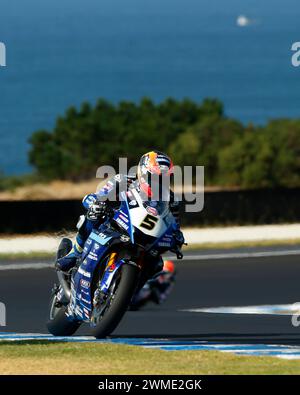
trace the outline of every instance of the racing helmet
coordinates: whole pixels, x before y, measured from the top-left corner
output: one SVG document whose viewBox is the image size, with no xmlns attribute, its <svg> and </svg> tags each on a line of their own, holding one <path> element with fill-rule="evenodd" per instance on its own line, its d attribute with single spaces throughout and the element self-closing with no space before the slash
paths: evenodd
<svg viewBox="0 0 300 395">
<path fill-rule="evenodd" d="M 140 160 L 137 169 L 137 176 L 140 186 L 141 190 L 146 194 L 147 198 L 152 198 L 161 194 L 164 187 L 170 188 L 170 180 L 174 173 L 172 161 L 169 156 L 159 151 L 154 150 L 143 155 Z"/>
</svg>

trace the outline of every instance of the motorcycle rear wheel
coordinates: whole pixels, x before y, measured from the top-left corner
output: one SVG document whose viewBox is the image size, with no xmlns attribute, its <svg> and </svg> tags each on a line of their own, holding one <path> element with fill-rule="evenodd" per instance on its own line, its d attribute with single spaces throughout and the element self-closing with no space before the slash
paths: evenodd
<svg viewBox="0 0 300 395">
<path fill-rule="evenodd" d="M 68 319 L 65 313 L 66 311 L 66 306 L 62 305 L 55 306 L 56 300 L 56 294 L 51 296 L 50 305 L 50 311 L 49 318 L 46 324 L 48 331 L 55 336 L 70 336 L 74 334 L 80 326 L 80 323 Z"/>
<path fill-rule="evenodd" d="M 55 336 L 71 336 L 76 332 L 80 325 L 80 323 L 73 321 L 68 319 L 65 313 L 67 307 L 63 305 L 57 301 L 57 290 L 53 290 L 50 300 L 49 313 L 49 317 L 46 323 L 46 326 L 49 332 Z M 56 260 L 66 255 L 72 248 L 72 244 L 71 240 L 67 238 L 63 238 L 58 248 Z"/>
</svg>

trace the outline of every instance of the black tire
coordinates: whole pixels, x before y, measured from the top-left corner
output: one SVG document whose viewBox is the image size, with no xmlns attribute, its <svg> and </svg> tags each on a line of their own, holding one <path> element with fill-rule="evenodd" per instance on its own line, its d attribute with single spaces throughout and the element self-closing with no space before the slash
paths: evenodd
<svg viewBox="0 0 300 395">
<path fill-rule="evenodd" d="M 111 334 L 115 329 L 123 317 L 127 310 L 136 287 L 139 274 L 139 270 L 136 266 L 128 264 L 124 264 L 121 269 L 121 277 L 114 295 L 114 298 L 111 303 L 104 315 L 95 325 L 91 330 L 91 334 L 97 338 L 102 338 L 107 336 Z"/>
<path fill-rule="evenodd" d="M 49 332 L 55 336 L 70 336 L 74 334 L 81 324 L 79 323 L 68 320 L 65 314 L 66 310 L 66 306 L 62 305 L 58 306 L 54 306 L 56 297 L 56 292 L 54 291 L 51 296 L 49 310 L 49 317 L 46 323 L 47 328 Z M 72 248 L 72 241 L 67 238 L 63 238 L 61 241 L 57 251 L 57 259 L 58 259 L 68 254 Z"/>
<path fill-rule="evenodd" d="M 58 307 L 54 307 L 53 305 L 55 302 L 56 294 L 53 294 L 50 301 L 50 305 L 49 312 L 50 310 L 49 318 L 46 324 L 48 330 L 52 335 L 57 336 L 71 336 L 76 332 L 80 325 L 80 323 L 70 321 L 65 314 L 66 310 L 66 307 L 62 305 Z"/>
</svg>

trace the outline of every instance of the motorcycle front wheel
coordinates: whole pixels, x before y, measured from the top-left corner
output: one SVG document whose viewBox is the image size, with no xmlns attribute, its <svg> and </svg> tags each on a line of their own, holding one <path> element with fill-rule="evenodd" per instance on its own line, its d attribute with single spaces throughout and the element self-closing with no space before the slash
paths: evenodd
<svg viewBox="0 0 300 395">
<path fill-rule="evenodd" d="M 136 266 L 129 264 L 124 264 L 116 275 L 110 287 L 105 300 L 97 306 L 94 307 L 91 319 L 91 334 L 97 338 L 102 338 L 111 334 L 116 328 L 126 312 L 131 301 L 131 299 L 135 291 L 138 280 L 139 270 Z"/>
</svg>

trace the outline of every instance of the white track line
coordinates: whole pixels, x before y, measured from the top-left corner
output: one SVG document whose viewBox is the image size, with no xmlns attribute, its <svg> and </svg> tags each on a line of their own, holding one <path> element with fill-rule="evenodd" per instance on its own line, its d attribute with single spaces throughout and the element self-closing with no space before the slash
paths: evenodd
<svg viewBox="0 0 300 395">
<path fill-rule="evenodd" d="M 289 316 L 296 315 L 300 315 L 300 303 L 296 303 L 292 304 L 257 305 L 249 306 L 230 306 L 210 307 L 192 308 L 179 310 L 179 311 L 195 313 L 203 313 L 226 314 L 240 314 L 263 315 L 285 315 Z"/>
<path fill-rule="evenodd" d="M 236 253 L 230 252 L 226 253 L 208 254 L 186 255 L 184 256 L 184 260 L 209 260 L 232 259 L 256 258 L 263 257 L 272 257 L 283 256 L 296 255 L 300 255 L 300 249 L 296 249 L 294 250 L 284 250 L 272 251 L 250 252 L 240 252 Z M 177 261 L 177 259 L 171 256 L 166 256 L 165 259 L 169 259 Z"/>
<path fill-rule="evenodd" d="M 42 263 L 36 262 L 38 263 L 20 263 L 4 264 L 0 265 L 0 271 L 11 270 L 37 269 L 54 268 L 54 263 Z"/>
<path fill-rule="evenodd" d="M 196 261 L 213 260 L 234 259 L 257 258 L 268 257 L 295 256 L 300 255 L 300 249 L 296 249 L 294 250 L 265 251 L 263 252 L 242 252 L 234 253 L 230 252 L 226 253 L 210 254 L 185 255 L 183 260 L 188 261 Z M 42 269 L 54 267 L 54 263 L 45 263 L 38 262 L 34 263 L 10 263 L 0 264 L 0 270 L 13 270 L 36 269 Z M 169 256 L 164 256 L 164 259 L 169 259 L 175 261 L 182 261 L 171 255 Z"/>
</svg>

